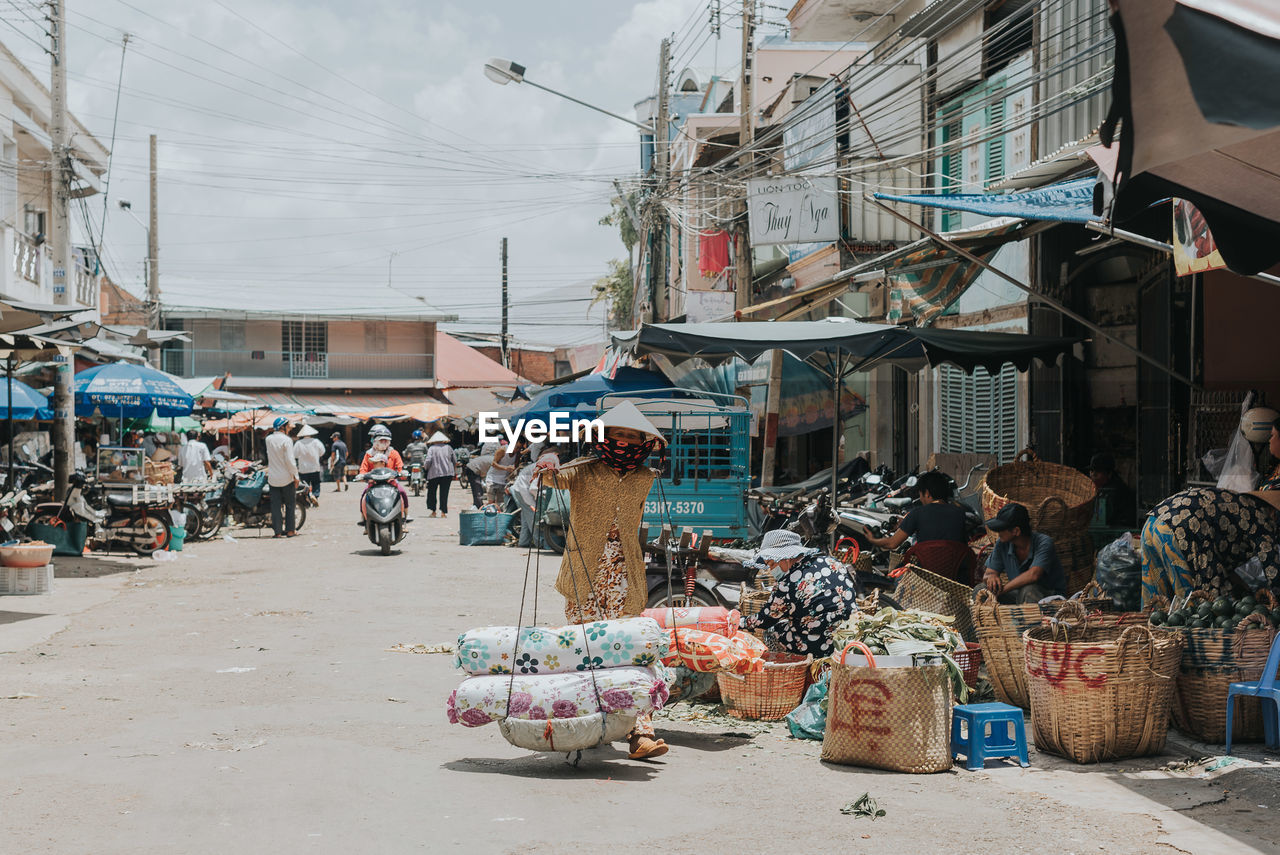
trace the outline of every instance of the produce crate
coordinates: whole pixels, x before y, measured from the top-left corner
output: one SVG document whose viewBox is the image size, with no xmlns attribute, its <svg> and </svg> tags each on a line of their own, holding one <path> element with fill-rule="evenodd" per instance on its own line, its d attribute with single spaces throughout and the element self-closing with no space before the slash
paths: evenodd
<svg viewBox="0 0 1280 855">
<path fill-rule="evenodd" d="M 0 595 L 34 595 L 51 593 L 53 582 L 53 563 L 39 567 L 27 568 L 0 568 Z"/>
</svg>

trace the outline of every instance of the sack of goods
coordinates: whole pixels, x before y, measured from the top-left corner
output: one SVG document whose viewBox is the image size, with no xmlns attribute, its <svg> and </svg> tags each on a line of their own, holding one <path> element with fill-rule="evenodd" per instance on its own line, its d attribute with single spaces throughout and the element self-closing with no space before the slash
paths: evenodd
<svg viewBox="0 0 1280 855">
<path fill-rule="evenodd" d="M 645 610 L 644 616 L 654 620 L 669 632 L 670 655 L 662 660 L 667 666 L 683 666 L 694 672 L 705 673 L 728 671 L 738 674 L 760 673 L 764 668 L 763 655 L 767 649 L 763 642 L 738 629 L 740 612 L 722 607 L 670 607 Z"/>
<path fill-rule="evenodd" d="M 694 629 L 717 634 L 730 638 L 734 637 L 738 632 L 740 612 L 720 607 L 670 607 L 648 609 L 642 612 L 643 616 L 654 620 L 663 628 L 677 627 L 681 629 Z"/>
<path fill-rule="evenodd" d="M 450 695 L 447 704 L 448 721 L 474 728 L 498 720 L 503 736 L 513 745 L 537 751 L 574 751 L 621 739 L 635 726 L 635 718 L 662 709 L 668 698 L 669 673 L 658 661 L 668 654 L 667 633 L 651 619 L 638 618 L 559 627 L 488 627 L 465 632 L 458 639 L 456 665 L 471 675 Z"/>
</svg>

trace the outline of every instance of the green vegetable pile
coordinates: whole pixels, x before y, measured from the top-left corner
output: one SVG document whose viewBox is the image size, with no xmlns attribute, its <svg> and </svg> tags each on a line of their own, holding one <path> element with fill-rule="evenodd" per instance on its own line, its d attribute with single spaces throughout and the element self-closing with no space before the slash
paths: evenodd
<svg viewBox="0 0 1280 855">
<path fill-rule="evenodd" d="M 967 701 L 968 690 L 959 667 L 953 657 L 954 652 L 965 647 L 964 638 L 951 627 L 954 618 L 916 610 L 900 610 L 884 607 L 872 615 L 857 611 L 832 633 L 837 651 L 853 641 L 861 642 L 874 654 L 900 656 L 925 654 L 941 657 L 948 669 L 957 699 L 961 702 Z"/>
<path fill-rule="evenodd" d="M 1264 603 L 1260 603 L 1252 594 L 1233 601 L 1225 596 L 1212 600 L 1190 599 L 1178 608 L 1167 610 L 1158 609 L 1152 612 L 1150 619 L 1151 625 L 1199 629 L 1234 629 L 1242 619 L 1251 614 L 1259 614 L 1273 627 L 1280 626 L 1280 607 L 1269 607 Z"/>
</svg>

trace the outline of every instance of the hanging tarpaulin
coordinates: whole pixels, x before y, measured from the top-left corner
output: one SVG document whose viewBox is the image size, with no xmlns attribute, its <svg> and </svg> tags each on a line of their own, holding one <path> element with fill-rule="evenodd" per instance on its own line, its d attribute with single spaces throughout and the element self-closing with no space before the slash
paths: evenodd
<svg viewBox="0 0 1280 855">
<path fill-rule="evenodd" d="M 1177 276 L 1185 276 L 1226 267 L 1225 263 L 1202 213 L 1191 202 L 1175 198 L 1172 208 L 1173 223 L 1172 236 L 1173 257 Z"/>
<path fill-rule="evenodd" d="M 1280 6 L 1265 0 L 1112 0 L 1116 50 L 1112 108 L 1100 132 L 1105 145 L 1118 138 L 1116 189 L 1110 219 L 1120 225 L 1162 199 L 1174 197 L 1191 201 L 1204 217 L 1226 264 L 1237 273 L 1251 275 L 1280 262 L 1280 87 L 1274 83 L 1280 73 Z"/>
<path fill-rule="evenodd" d="M 926 325 L 952 305 L 984 271 L 980 266 L 930 241 L 924 241 L 923 245 L 915 244 L 884 258 L 885 279 L 888 290 L 887 321 L 895 324 L 908 315 L 919 325 Z M 967 232 L 950 232 L 947 238 L 974 237 L 992 238 L 990 242 L 967 245 L 966 249 L 986 261 L 990 260 L 1020 224 L 1020 219 L 993 226 L 989 224 Z"/>
<path fill-rule="evenodd" d="M 915 194 L 911 195 L 873 194 L 879 200 L 901 202 L 939 209 L 971 212 L 990 217 L 1014 217 L 1026 220 L 1046 220 L 1058 222 L 1085 223 L 1098 218 L 1093 215 L 1094 176 L 1056 183 L 1036 189 L 1009 193 L 941 194 Z"/>
</svg>

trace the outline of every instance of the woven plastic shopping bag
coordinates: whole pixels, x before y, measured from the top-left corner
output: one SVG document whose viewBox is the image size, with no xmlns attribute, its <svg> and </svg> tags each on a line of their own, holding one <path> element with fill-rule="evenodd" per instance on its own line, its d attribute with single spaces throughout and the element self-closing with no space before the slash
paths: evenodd
<svg viewBox="0 0 1280 855">
<path fill-rule="evenodd" d="M 947 668 L 941 665 L 924 665 L 911 667 L 877 668 L 871 652 L 855 641 L 834 658 L 831 670 L 826 727 L 823 739 L 821 759 L 828 762 L 911 773 L 930 773 L 948 770 L 952 765 L 950 746 L 950 723 L 952 711 L 952 690 Z M 845 663 L 849 649 L 860 647 L 867 661 L 866 668 Z"/>
<path fill-rule="evenodd" d="M 502 545 L 506 534 L 516 514 L 499 512 L 491 506 L 487 506 L 483 511 L 462 511 L 459 515 L 459 543 L 464 546 L 487 545 Z"/>
</svg>

